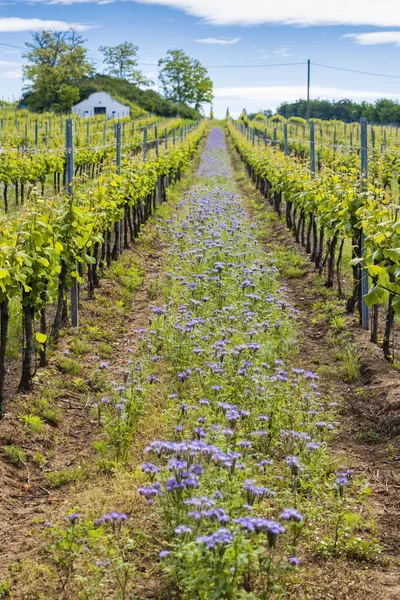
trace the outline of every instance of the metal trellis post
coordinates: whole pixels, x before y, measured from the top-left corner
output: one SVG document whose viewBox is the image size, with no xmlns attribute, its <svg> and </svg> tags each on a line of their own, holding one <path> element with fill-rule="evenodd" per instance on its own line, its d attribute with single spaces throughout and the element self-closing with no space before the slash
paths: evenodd
<svg viewBox="0 0 400 600">
<path fill-rule="evenodd" d="M 147 127 L 145 127 L 143 131 L 143 161 L 146 161 L 147 159 Z"/>
<path fill-rule="evenodd" d="M 74 171 L 74 157 L 73 134 L 73 123 L 71 119 L 67 119 L 66 123 L 66 188 L 67 194 L 70 198 L 70 205 L 72 208 Z M 76 277 L 72 278 L 71 297 L 71 323 L 73 327 L 77 327 L 79 322 L 79 311 L 78 307 L 79 299 L 79 294 L 78 281 Z M 78 271 L 77 264 L 76 266 L 76 272 Z"/>
<path fill-rule="evenodd" d="M 158 128 L 156 124 L 154 127 L 155 145 L 155 149 L 156 155 L 158 158 L 159 152 L 159 145 L 158 132 Z"/>
<path fill-rule="evenodd" d="M 360 253 L 363 260 L 361 264 L 361 325 L 364 330 L 369 330 L 369 309 L 364 299 L 369 289 L 368 272 L 365 267 L 364 258 L 364 233 L 361 228 L 360 239 Z M 367 126 L 367 118 L 360 118 L 361 132 L 361 182 L 362 190 L 365 194 L 367 191 L 368 177 L 368 149 Z"/>
<path fill-rule="evenodd" d="M 288 156 L 288 127 L 286 123 L 284 125 L 284 155 L 287 156 Z"/>
<path fill-rule="evenodd" d="M 116 166 L 117 174 L 120 175 L 121 173 L 121 166 L 122 144 L 122 134 L 121 123 L 117 123 L 116 132 Z M 117 226 L 116 254 L 118 258 L 121 253 L 121 221 L 118 221 Z"/>
<path fill-rule="evenodd" d="M 38 121 L 36 118 L 35 123 L 35 148 L 36 152 L 38 150 L 39 140 L 39 132 L 38 125 Z"/>
</svg>

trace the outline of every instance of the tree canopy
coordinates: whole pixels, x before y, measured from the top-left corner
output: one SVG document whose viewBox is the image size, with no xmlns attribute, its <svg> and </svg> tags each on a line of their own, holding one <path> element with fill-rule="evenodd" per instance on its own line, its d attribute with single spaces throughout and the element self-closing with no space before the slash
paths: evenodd
<svg viewBox="0 0 400 600">
<path fill-rule="evenodd" d="M 61 32 L 57 31 L 42 31 L 33 33 L 33 41 L 26 43 L 27 51 L 24 56 L 29 62 L 23 69 L 23 76 L 26 83 L 25 92 L 31 92 L 29 107 L 35 110 L 69 110 L 72 105 L 79 100 L 79 90 L 76 83 L 84 77 L 90 74 L 93 70 L 87 56 L 87 49 L 83 46 L 84 40 L 73 29 Z"/>
<path fill-rule="evenodd" d="M 128 42 L 125 42 L 113 47 L 109 46 L 100 46 L 99 51 L 103 53 L 104 58 L 103 63 L 107 65 L 106 70 L 107 73 L 112 76 L 127 80 L 137 85 L 146 87 L 153 83 L 143 75 L 141 71 L 137 68 L 138 62 L 137 60 L 138 46 Z"/>
<path fill-rule="evenodd" d="M 73 29 L 64 32 L 44 31 L 32 33 L 32 41 L 26 44 L 27 50 L 23 57 L 28 61 L 23 70 L 25 85 L 21 103 L 36 111 L 52 110 L 58 112 L 69 112 L 73 105 L 97 91 L 104 91 L 123 102 L 125 100 L 131 106 L 132 112 L 143 110 L 165 116 L 180 116 L 196 119 L 200 117 L 199 109 L 202 102 L 212 102 L 212 83 L 208 76 L 207 71 L 198 60 L 189 58 L 182 50 L 170 50 L 166 59 L 160 60 L 161 76 L 164 92 L 164 99 L 153 89 L 144 89 L 152 83 L 143 75 L 138 67 L 138 47 L 130 42 L 124 42 L 115 46 L 103 46 L 99 48 L 104 57 L 105 73 L 96 73 L 88 58 L 88 51 L 84 45 L 84 41 Z"/>
<path fill-rule="evenodd" d="M 349 99 L 344 99 L 337 101 L 322 100 L 319 99 L 310 101 L 310 118 L 329 119 L 335 119 L 350 122 L 358 121 L 362 117 L 366 117 L 370 123 L 387 124 L 393 124 L 400 123 L 400 104 L 392 100 L 384 99 L 377 100 L 375 103 L 362 102 L 360 104 Z M 287 118 L 294 116 L 306 118 L 307 114 L 307 100 L 301 99 L 291 103 L 283 103 L 278 107 L 277 112 Z"/>
<path fill-rule="evenodd" d="M 175 103 L 180 104 L 184 103 L 193 104 L 196 109 L 199 109 L 202 102 L 211 102 L 213 98 L 213 85 L 206 69 L 197 59 L 192 59 L 181 50 L 169 50 L 166 58 L 159 60 L 160 74 L 160 81 L 166 98 Z"/>
</svg>

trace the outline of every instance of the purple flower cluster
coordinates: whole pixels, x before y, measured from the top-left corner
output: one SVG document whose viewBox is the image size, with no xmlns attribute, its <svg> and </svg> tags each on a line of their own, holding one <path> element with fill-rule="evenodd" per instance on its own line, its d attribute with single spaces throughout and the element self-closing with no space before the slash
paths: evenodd
<svg viewBox="0 0 400 600">
<path fill-rule="evenodd" d="M 216 547 L 220 550 L 226 546 L 233 542 L 233 538 L 232 534 L 230 530 L 226 528 L 220 528 L 215 532 L 202 536 L 196 537 L 196 543 L 201 544 L 205 544 L 209 550 L 214 550 Z"/>
<path fill-rule="evenodd" d="M 285 527 L 273 520 L 257 517 L 241 517 L 235 520 L 236 524 L 240 525 L 242 529 L 255 534 L 266 533 L 269 545 L 272 548 L 276 548 L 278 536 L 281 534 L 285 533 Z"/>
<path fill-rule="evenodd" d="M 114 534 L 118 535 L 120 532 L 123 523 L 128 519 L 128 515 L 124 513 L 120 513 L 116 511 L 112 512 L 104 515 L 99 519 L 95 521 L 94 525 L 98 527 L 98 526 L 103 525 L 110 525 Z"/>
</svg>

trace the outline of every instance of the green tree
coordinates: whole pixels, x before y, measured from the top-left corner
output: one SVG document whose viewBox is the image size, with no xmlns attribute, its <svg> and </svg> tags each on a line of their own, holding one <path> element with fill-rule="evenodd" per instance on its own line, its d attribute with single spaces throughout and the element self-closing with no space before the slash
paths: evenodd
<svg viewBox="0 0 400 600">
<path fill-rule="evenodd" d="M 200 61 L 193 59 L 191 63 L 190 85 L 192 90 L 192 95 L 191 102 L 194 103 L 194 108 L 198 110 L 203 102 L 211 103 L 213 99 L 213 84 L 208 75 L 207 69 L 201 65 Z"/>
<path fill-rule="evenodd" d="M 207 70 L 201 64 L 198 60 L 192 59 L 181 50 L 169 50 L 165 59 L 160 59 L 158 64 L 160 68 L 160 80 L 166 98 L 177 104 L 193 104 L 197 110 L 203 102 L 211 102 L 213 98 L 213 85 L 211 80 L 208 76 Z"/>
<path fill-rule="evenodd" d="M 103 53 L 104 58 L 103 63 L 107 65 L 106 71 L 109 75 L 123 79 L 125 79 L 139 86 L 149 86 L 152 82 L 144 76 L 141 71 L 137 68 L 138 63 L 137 58 L 138 46 L 128 42 L 125 42 L 113 47 L 109 46 L 100 46 L 99 51 Z"/>
<path fill-rule="evenodd" d="M 360 117 L 366 117 L 370 123 L 397 124 L 400 122 L 400 104 L 396 101 L 385 99 L 378 100 L 374 103 L 369 103 L 365 101 L 357 103 L 349 99 L 342 99 L 338 101 L 333 101 L 316 99 L 310 101 L 310 117 L 327 120 L 332 119 L 342 120 L 348 122 L 354 122 L 359 121 Z M 288 118 L 295 116 L 306 117 L 307 113 L 307 102 L 303 98 L 292 103 L 283 102 L 277 109 L 278 113 Z"/>
<path fill-rule="evenodd" d="M 28 60 L 28 64 L 23 67 L 23 78 L 27 84 L 24 89 L 31 109 L 40 110 L 68 111 L 79 98 L 78 81 L 92 72 L 92 67 L 87 57 L 87 50 L 84 46 L 84 40 L 73 29 L 64 32 L 52 31 L 44 31 L 32 33 L 33 41 L 26 44 L 27 50 L 23 57 Z"/>
</svg>

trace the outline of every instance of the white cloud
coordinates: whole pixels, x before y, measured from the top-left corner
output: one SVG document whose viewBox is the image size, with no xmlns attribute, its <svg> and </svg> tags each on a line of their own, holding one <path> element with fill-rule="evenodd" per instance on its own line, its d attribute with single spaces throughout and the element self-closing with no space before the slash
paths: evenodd
<svg viewBox="0 0 400 600">
<path fill-rule="evenodd" d="M 30 19 L 25 19 L 16 17 L 14 18 L 0 18 L 0 32 L 19 32 L 39 30 L 50 30 L 65 31 L 71 28 L 75 29 L 77 31 L 85 31 L 94 27 L 92 26 L 79 23 L 70 23 L 62 21 L 48 20 L 43 20 L 34 18 Z"/>
<path fill-rule="evenodd" d="M 0 77 L 2 78 L 11 79 L 22 79 L 22 72 L 18 70 L 14 70 L 16 71 L 9 71 L 2 73 L 0 73 Z"/>
<path fill-rule="evenodd" d="M 316 0 L 281 0 L 274 2 L 263 0 L 201 0 L 135 0 L 142 3 L 162 5 L 180 9 L 193 16 L 202 18 L 209 23 L 217 25 L 253 25 L 265 23 L 282 23 L 299 26 L 322 25 L 369 25 L 385 27 L 400 27 L 400 4 L 398 0 L 337 0 L 333 2 L 316 2 Z"/>
<path fill-rule="evenodd" d="M 370 45 L 393 44 L 400 47 L 400 31 L 383 31 L 379 32 L 375 32 L 356 34 L 355 33 L 343 35 L 344 38 L 350 38 L 354 39 L 357 44 L 362 45 Z"/>
<path fill-rule="evenodd" d="M 272 51 L 273 56 L 274 55 L 280 57 L 289 57 L 294 56 L 294 53 L 290 52 L 290 48 L 278 48 Z"/>
<path fill-rule="evenodd" d="M 238 43 L 241 38 L 237 37 L 232 39 L 225 39 L 217 38 L 209 37 L 211 38 L 206 38 L 194 40 L 198 43 L 205 44 L 226 45 L 232 45 Z"/>
</svg>

